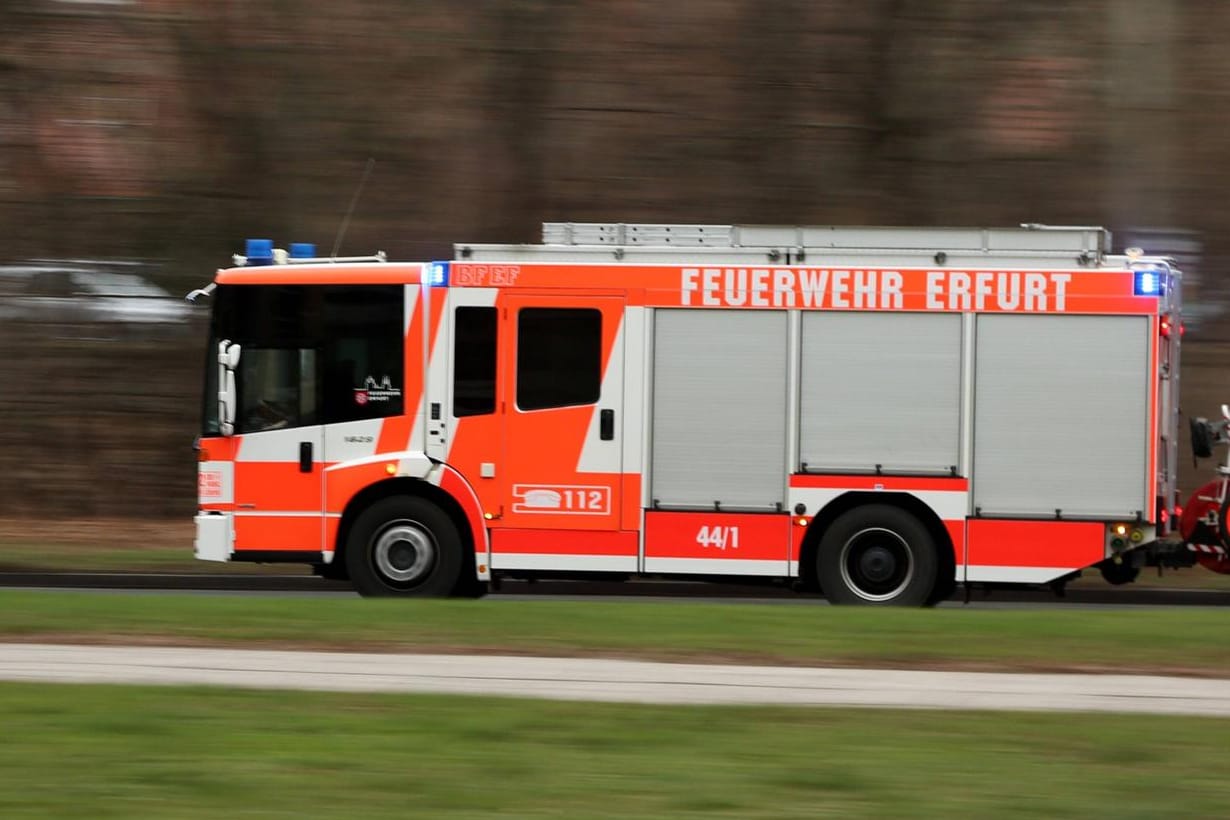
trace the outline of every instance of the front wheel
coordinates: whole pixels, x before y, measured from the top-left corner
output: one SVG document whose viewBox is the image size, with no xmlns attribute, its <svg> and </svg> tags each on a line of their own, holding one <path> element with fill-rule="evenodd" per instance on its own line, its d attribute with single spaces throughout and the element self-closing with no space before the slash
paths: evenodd
<svg viewBox="0 0 1230 820">
<path fill-rule="evenodd" d="M 851 510 L 839 517 L 824 533 L 817 552 L 817 575 L 828 600 L 834 604 L 921 606 L 928 604 L 936 586 L 938 569 L 937 546 L 929 531 L 917 518 L 902 509 L 886 505 L 869 505 Z"/>
<path fill-rule="evenodd" d="M 386 498 L 376 502 L 358 516 L 346 541 L 346 566 L 355 589 L 363 596 L 398 596 L 445 597 L 458 585 L 464 563 L 461 538 L 451 518 L 437 506 L 426 499 L 409 496 Z"/>
</svg>

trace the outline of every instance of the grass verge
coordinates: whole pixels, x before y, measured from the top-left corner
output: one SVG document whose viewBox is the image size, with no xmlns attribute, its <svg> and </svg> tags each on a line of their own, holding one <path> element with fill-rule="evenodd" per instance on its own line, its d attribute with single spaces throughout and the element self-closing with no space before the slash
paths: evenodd
<svg viewBox="0 0 1230 820">
<path fill-rule="evenodd" d="M 167 521 L 149 521 L 118 519 L 43 520 L 39 519 L 0 518 L 0 571 L 21 572 L 144 572 L 189 574 L 309 574 L 309 568 L 304 565 L 258 565 L 247 563 L 222 563 L 197 561 L 193 554 L 194 526 L 191 517 Z"/>
<path fill-rule="evenodd" d="M 475 601 L 412 601 L 373 599 L 0 591 L 0 640 L 143 642 L 390 651 L 456 651 L 551 655 L 575 655 L 815 665 L 1051 671 L 1167 672 L 1230 677 L 1230 643 L 1219 638 L 1230 629 L 1230 611 L 1212 609 L 1156 610 L 906 610 L 763 604 L 479 600 Z"/>
<path fill-rule="evenodd" d="M 899 817 L 1093 818 L 1222 817 L 1230 800 L 1230 782 L 1212 762 L 1224 755 L 1230 722 L 1214 719 L 976 713 L 575 704 L 486 698 L 233 691 L 218 689 L 0 684 L 0 721 L 7 739 L 0 747 L 0 815 L 7 817 L 309 817 L 555 818 L 682 817 L 708 818 Z"/>
</svg>

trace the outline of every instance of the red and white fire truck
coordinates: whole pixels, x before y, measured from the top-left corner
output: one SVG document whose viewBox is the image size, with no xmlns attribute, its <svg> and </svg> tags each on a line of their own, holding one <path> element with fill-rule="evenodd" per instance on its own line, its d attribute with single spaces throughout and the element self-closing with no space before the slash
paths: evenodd
<svg viewBox="0 0 1230 820">
<path fill-rule="evenodd" d="M 1118 582 L 1156 561 L 1176 519 L 1180 273 L 1168 259 L 1111 253 L 1110 234 L 1100 228 L 1027 225 L 1007 230 L 547 223 L 541 245 L 457 244 L 453 261 L 406 264 L 371 258 L 316 258 L 310 245 L 275 250 L 269 240 L 251 240 L 246 255 L 216 274 L 200 453 L 196 556 L 213 561 L 305 562 L 369 595 L 469 595 L 504 577 L 658 577 L 786 580 L 842 603 L 923 605 L 948 597 L 957 585 L 1058 584 L 1093 566 Z M 1215 519 L 1226 489 L 1215 483 L 1200 515 Z"/>
</svg>

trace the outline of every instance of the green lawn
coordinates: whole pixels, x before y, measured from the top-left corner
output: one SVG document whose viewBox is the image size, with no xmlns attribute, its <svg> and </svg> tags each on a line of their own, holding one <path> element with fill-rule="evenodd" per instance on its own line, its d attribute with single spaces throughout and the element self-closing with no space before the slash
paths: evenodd
<svg viewBox="0 0 1230 820">
<path fill-rule="evenodd" d="M 0 640 L 154 641 L 387 651 L 432 650 L 567 655 L 593 655 L 817 665 L 1044 670 L 1176 671 L 1230 677 L 1230 609 L 1033 610 L 835 608 L 815 605 L 680 603 L 537 600 L 421 601 L 333 597 L 277 597 L 24 591 L 0 591 Z"/>
<path fill-rule="evenodd" d="M 1230 810 L 1230 780 L 1218 764 L 1230 742 L 1230 721 L 1170 717 L 614 705 L 460 697 L 232 691 L 219 689 L 0 684 L 0 815 L 7 818 L 254 817 L 373 818 L 649 818 L 980 817 L 1013 818 L 1221 818 Z"/>
<path fill-rule="evenodd" d="M 5 542 L 0 544 L 0 563 L 7 571 L 107 572 L 124 571 L 175 572 L 208 570 L 221 565 L 195 561 L 191 548 L 130 548 L 98 547 L 76 544 Z"/>
<path fill-rule="evenodd" d="M 0 542 L 0 571 L 19 572 L 68 572 L 79 573 L 112 572 L 167 573 L 180 574 L 309 575 L 311 571 L 307 564 L 257 564 L 245 562 L 207 562 L 194 558 L 192 543 L 177 547 L 118 547 L 68 543 Z"/>
</svg>

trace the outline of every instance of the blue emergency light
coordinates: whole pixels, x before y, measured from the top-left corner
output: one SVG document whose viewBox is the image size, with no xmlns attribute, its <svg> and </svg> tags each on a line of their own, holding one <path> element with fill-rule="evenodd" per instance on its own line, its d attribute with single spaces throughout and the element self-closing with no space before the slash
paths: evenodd
<svg viewBox="0 0 1230 820">
<path fill-rule="evenodd" d="M 448 263 L 435 262 L 428 266 L 428 285 L 434 287 L 447 287 L 449 283 L 449 267 Z"/>
<path fill-rule="evenodd" d="M 247 264 L 255 266 L 264 265 L 272 265 L 274 260 L 273 249 L 273 240 L 267 239 L 248 239 L 246 242 L 246 254 Z"/>
<path fill-rule="evenodd" d="M 289 253 L 290 259 L 311 259 L 315 258 L 316 246 L 312 243 L 291 243 Z"/>
<path fill-rule="evenodd" d="M 1162 272 L 1156 269 L 1144 269 L 1135 271 L 1134 278 L 1134 294 L 1140 296 L 1159 296 L 1163 293 L 1164 281 Z"/>
</svg>

